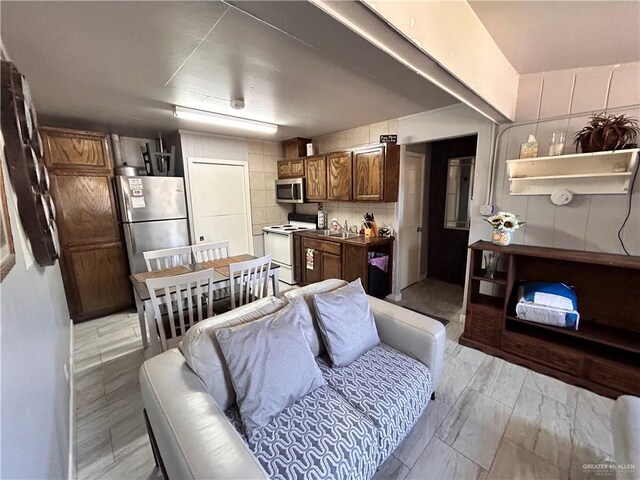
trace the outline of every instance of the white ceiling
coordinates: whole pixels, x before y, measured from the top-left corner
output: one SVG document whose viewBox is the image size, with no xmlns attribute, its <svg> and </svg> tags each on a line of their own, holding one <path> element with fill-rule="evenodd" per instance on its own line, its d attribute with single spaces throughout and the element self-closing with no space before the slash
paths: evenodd
<svg viewBox="0 0 640 480">
<path fill-rule="evenodd" d="M 152 136 L 179 128 L 234 134 L 238 132 L 175 119 L 172 114 L 173 104 L 238 115 L 229 106 L 230 99 L 243 96 L 247 105 L 242 116 L 280 124 L 276 139 L 323 134 L 457 103 L 452 97 L 399 64 L 307 2 L 268 2 L 270 11 L 297 28 L 306 24 L 314 33 L 311 39 L 303 41 L 286 33 L 286 25 L 275 28 L 232 6 L 218 2 L 13 2 L 1 1 L 2 39 L 10 56 L 29 81 L 41 123 L 114 132 L 137 136 Z M 239 2 L 238 8 L 250 10 L 254 2 Z"/>
<path fill-rule="evenodd" d="M 640 61 L 640 2 L 636 0 L 628 1 L 531 1 L 497 1 L 469 0 L 470 5 L 513 67 L 521 74 L 572 68 L 613 64 Z"/>
</svg>

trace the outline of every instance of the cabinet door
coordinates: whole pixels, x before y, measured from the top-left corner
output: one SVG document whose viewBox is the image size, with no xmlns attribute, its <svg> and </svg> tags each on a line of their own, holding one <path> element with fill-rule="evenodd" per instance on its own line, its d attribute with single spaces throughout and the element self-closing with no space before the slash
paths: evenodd
<svg viewBox="0 0 640 480">
<path fill-rule="evenodd" d="M 321 201 L 326 200 L 327 196 L 326 191 L 327 187 L 326 174 L 326 156 L 317 156 L 304 159 L 305 167 L 305 177 L 306 196 L 308 201 Z"/>
<path fill-rule="evenodd" d="M 321 281 L 323 279 L 322 274 L 322 252 L 314 248 L 313 255 L 314 255 L 313 268 L 311 269 L 307 268 L 307 256 L 306 248 L 313 248 L 306 245 L 306 242 L 303 242 L 304 247 L 302 253 L 302 277 L 304 283 L 313 283 Z"/>
<path fill-rule="evenodd" d="M 57 223 L 61 242 L 63 246 L 85 245 L 95 243 L 119 241 L 121 237 L 117 220 L 117 212 L 113 189 L 112 179 L 109 174 L 81 174 L 73 172 L 62 171 L 51 176 L 52 194 L 57 212 Z"/>
<path fill-rule="evenodd" d="M 327 253 L 322 253 L 322 279 L 324 280 L 334 278 L 342 279 L 342 267 L 341 256 Z"/>
<path fill-rule="evenodd" d="M 285 160 L 286 161 L 278 161 L 278 177 L 279 179 L 283 179 L 290 178 L 291 176 L 291 164 L 289 161 Z"/>
<path fill-rule="evenodd" d="M 384 146 L 380 146 L 364 150 L 354 152 L 353 169 L 353 199 L 356 201 L 384 201 Z"/>
<path fill-rule="evenodd" d="M 352 198 L 352 156 L 351 152 L 336 152 L 327 156 L 327 199 L 338 201 L 350 201 Z"/>
<path fill-rule="evenodd" d="M 304 177 L 304 161 L 301 159 L 297 159 L 299 160 L 294 160 L 290 161 L 290 173 L 291 177 L 297 178 Z"/>
<path fill-rule="evenodd" d="M 71 248 L 63 252 L 63 269 L 66 273 L 65 280 L 66 292 L 72 318 L 76 321 L 94 317 L 122 309 L 131 305 L 133 300 L 126 262 L 126 253 L 121 243 L 115 243 L 106 245 L 79 247 Z"/>
<path fill-rule="evenodd" d="M 106 135 L 97 133 L 48 128 L 42 128 L 41 133 L 43 143 L 45 164 L 50 170 L 63 169 L 75 169 L 80 168 L 110 171 L 111 167 L 108 150 Z"/>
</svg>

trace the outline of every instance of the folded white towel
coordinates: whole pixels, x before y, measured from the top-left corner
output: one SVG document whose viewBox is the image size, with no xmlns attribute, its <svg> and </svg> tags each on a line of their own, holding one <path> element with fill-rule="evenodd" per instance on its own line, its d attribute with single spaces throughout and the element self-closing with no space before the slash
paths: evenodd
<svg viewBox="0 0 640 480">
<path fill-rule="evenodd" d="M 567 310 L 521 301 L 516 304 L 516 313 L 518 318 L 521 319 L 538 323 L 575 329 L 578 330 L 579 314 L 576 310 Z"/>
</svg>

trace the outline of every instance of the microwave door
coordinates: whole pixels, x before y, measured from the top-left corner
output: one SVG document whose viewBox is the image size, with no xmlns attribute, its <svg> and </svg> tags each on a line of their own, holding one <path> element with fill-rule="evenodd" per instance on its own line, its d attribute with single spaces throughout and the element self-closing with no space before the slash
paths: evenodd
<svg viewBox="0 0 640 480">
<path fill-rule="evenodd" d="M 276 186 L 277 190 L 277 201 L 285 203 L 290 203 L 295 201 L 294 194 L 294 184 L 289 183 Z"/>
</svg>

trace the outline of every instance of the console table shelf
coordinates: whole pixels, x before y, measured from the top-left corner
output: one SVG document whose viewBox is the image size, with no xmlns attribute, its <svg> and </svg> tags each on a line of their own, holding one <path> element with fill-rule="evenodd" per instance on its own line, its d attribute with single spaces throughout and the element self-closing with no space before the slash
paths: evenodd
<svg viewBox="0 0 640 480">
<path fill-rule="evenodd" d="M 614 398 L 622 394 L 640 395 L 640 309 L 640 258 L 600 253 L 514 245 L 502 247 L 481 241 L 471 245 L 471 263 L 465 329 L 459 342 L 540 372 Z M 581 316 L 578 331 L 522 320 L 515 316 L 519 285 L 525 281 L 539 281 L 562 282 L 574 287 L 578 297 L 578 310 Z M 501 263 L 507 266 L 507 272 L 498 272 L 495 279 L 484 278 L 482 260 L 484 251 L 497 251 L 504 257 Z"/>
</svg>

